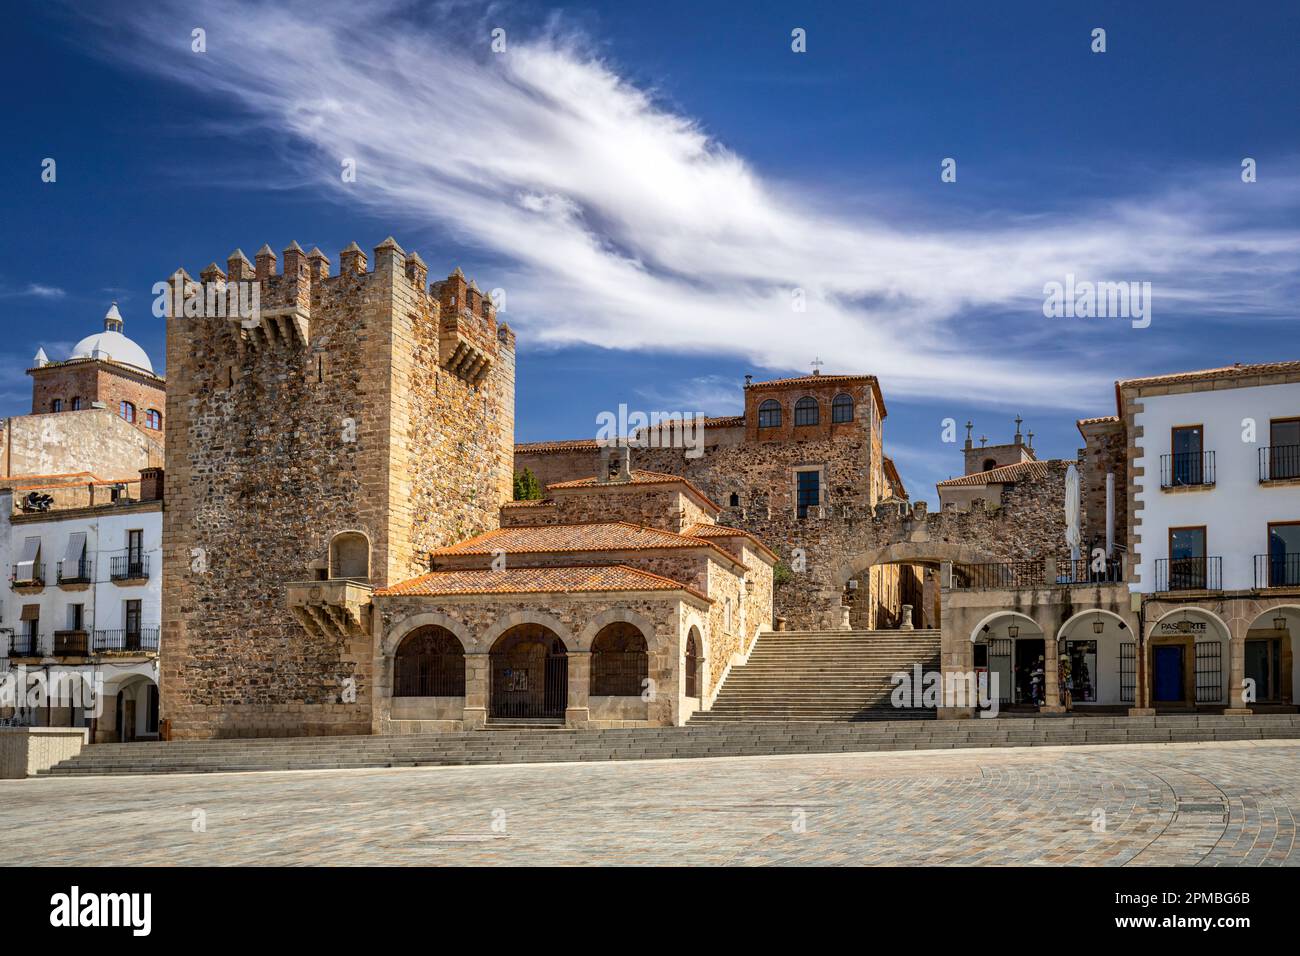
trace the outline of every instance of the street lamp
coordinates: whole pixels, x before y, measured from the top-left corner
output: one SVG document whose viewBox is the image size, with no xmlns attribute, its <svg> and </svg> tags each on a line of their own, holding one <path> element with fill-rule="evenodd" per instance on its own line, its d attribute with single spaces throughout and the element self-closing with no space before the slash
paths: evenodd
<svg viewBox="0 0 1300 956">
<path fill-rule="evenodd" d="M 1019 626 L 1012 624 L 1007 628 L 1008 638 L 1015 640 L 1017 638 L 1019 631 Z"/>
</svg>

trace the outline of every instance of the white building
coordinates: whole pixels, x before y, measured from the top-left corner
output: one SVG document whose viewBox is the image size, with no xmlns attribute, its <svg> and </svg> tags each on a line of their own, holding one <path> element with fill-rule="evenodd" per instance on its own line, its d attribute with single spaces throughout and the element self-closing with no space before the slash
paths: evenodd
<svg viewBox="0 0 1300 956">
<path fill-rule="evenodd" d="M 1300 702 L 1300 669 L 1293 666 L 1300 635 L 1300 361 L 1215 369 L 1124 381 L 1117 385 L 1130 443 L 1129 549 L 1135 570 L 1130 589 L 1146 599 L 1152 703 L 1242 707 L 1257 703 Z"/>
<path fill-rule="evenodd" d="M 158 736 L 158 652 L 161 601 L 162 469 L 148 469 L 133 481 L 86 480 L 83 476 L 39 476 L 11 481 L 12 489 L 0 489 L 0 552 L 7 570 L 0 666 L 14 679 L 17 675 L 53 688 L 55 679 L 94 689 L 98 696 L 78 703 L 46 693 L 43 700 L 29 695 L 0 711 L 18 722 L 40 726 L 89 726 L 96 742 L 147 738 Z"/>
</svg>

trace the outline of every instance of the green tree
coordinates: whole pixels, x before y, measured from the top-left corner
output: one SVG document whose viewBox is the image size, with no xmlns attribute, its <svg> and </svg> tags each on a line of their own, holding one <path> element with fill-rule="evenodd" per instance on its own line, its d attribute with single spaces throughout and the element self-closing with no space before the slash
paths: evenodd
<svg viewBox="0 0 1300 956">
<path fill-rule="evenodd" d="M 513 494 L 514 500 L 539 500 L 542 496 L 542 491 L 539 483 L 534 473 L 527 467 L 521 472 L 515 472 L 513 482 Z"/>
</svg>

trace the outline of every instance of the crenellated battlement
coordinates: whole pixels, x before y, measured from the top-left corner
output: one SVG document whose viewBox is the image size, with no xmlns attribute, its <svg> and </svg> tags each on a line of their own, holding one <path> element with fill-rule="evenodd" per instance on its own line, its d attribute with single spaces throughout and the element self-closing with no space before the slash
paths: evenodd
<svg viewBox="0 0 1300 956">
<path fill-rule="evenodd" d="M 240 248 L 228 255 L 225 270 L 214 261 L 202 270 L 197 281 L 181 268 L 170 278 L 169 316 L 228 319 L 240 341 L 258 348 L 284 344 L 304 348 L 310 345 L 312 312 L 374 281 L 401 283 L 415 295 L 415 309 L 432 315 L 439 328 L 439 364 L 474 385 L 484 380 L 501 348 L 514 352 L 515 335 L 508 325 L 498 323 L 495 302 L 457 267 L 446 279 L 429 284 L 429 268 L 417 251 L 408 253 L 390 236 L 373 249 L 373 259 L 353 241 L 339 253 L 339 271 L 331 276 L 331 260 L 317 247 L 306 253 L 295 240 L 279 256 L 265 243 L 250 261 Z"/>
</svg>

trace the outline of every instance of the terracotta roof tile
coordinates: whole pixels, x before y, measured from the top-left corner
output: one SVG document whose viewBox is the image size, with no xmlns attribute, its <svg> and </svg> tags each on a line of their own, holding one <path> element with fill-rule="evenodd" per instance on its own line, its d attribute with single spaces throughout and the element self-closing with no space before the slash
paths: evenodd
<svg viewBox="0 0 1300 956">
<path fill-rule="evenodd" d="M 706 540 L 624 522 L 587 523 L 515 526 L 498 529 L 435 551 L 433 555 L 489 555 L 499 550 L 509 553 L 561 553 L 680 549 L 705 547 L 725 556 L 729 561 L 736 562 L 736 558 L 717 545 Z"/>
<path fill-rule="evenodd" d="M 977 486 L 991 484 L 1006 483 L 1043 478 L 1050 474 L 1052 461 L 1027 461 L 1001 466 L 990 470 L 943 481 L 938 483 L 938 487 Z"/>
<path fill-rule="evenodd" d="M 599 442 L 595 439 L 575 439 L 522 443 L 517 443 L 514 447 L 515 453 L 544 453 L 583 450 L 597 451 L 600 447 Z"/>
<path fill-rule="evenodd" d="M 740 537 L 746 538 L 761 551 L 771 557 L 774 561 L 779 560 L 779 556 L 749 532 L 737 528 L 713 524 L 697 523 L 685 529 L 684 534 L 693 537 L 707 539 L 711 538 Z"/>
<path fill-rule="evenodd" d="M 1239 378 L 1281 372 L 1293 372 L 1300 373 L 1300 361 L 1290 361 L 1244 365 L 1239 363 L 1229 366 L 1121 380 L 1116 383 L 1119 388 L 1135 386 L 1166 384 L 1174 384 L 1207 380 Z"/>
<path fill-rule="evenodd" d="M 617 592 L 622 591 L 683 591 L 705 601 L 711 600 L 691 587 L 669 578 L 625 565 L 592 565 L 536 568 L 472 569 L 439 570 L 375 592 L 376 596 L 447 596 L 492 594 Z"/>
</svg>

